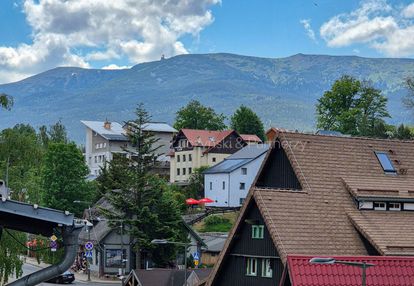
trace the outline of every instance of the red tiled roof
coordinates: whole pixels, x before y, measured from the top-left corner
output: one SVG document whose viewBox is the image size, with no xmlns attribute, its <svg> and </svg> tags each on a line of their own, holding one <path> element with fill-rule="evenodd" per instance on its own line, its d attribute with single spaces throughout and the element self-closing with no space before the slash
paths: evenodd
<svg viewBox="0 0 414 286">
<path fill-rule="evenodd" d="M 181 129 L 181 131 L 185 136 L 189 142 L 192 146 L 213 147 L 220 143 L 222 140 L 233 132 L 233 130 L 215 131 L 205 130 L 185 129 Z"/>
<path fill-rule="evenodd" d="M 362 270 L 355 266 L 336 264 L 325 265 L 317 264 L 310 264 L 309 261 L 313 256 L 307 256 L 289 255 L 287 261 L 287 267 L 292 286 L 360 286 L 362 281 Z M 336 260 L 359 262 L 366 262 L 376 265 L 366 270 L 367 277 L 366 278 L 366 286 L 403 286 L 414 285 L 414 257 L 366 256 L 334 256 Z"/>
<path fill-rule="evenodd" d="M 261 143 L 262 141 L 257 135 L 253 134 L 240 134 L 241 138 L 247 142 L 256 142 Z"/>
</svg>

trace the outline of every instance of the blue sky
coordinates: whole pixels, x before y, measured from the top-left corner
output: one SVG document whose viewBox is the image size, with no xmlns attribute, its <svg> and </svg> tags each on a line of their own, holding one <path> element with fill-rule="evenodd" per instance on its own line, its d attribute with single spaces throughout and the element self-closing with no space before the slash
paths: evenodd
<svg viewBox="0 0 414 286">
<path fill-rule="evenodd" d="M 414 57 L 414 1 L 360 0 L 291 0 L 287 1 L 267 0 L 173 0 L 134 1 L 126 0 L 109 1 L 101 0 L 16 0 L 0 2 L 0 67 L 0 83 L 13 81 L 59 66 L 76 66 L 92 68 L 125 68 L 140 62 L 158 60 L 163 53 L 169 58 L 177 54 L 223 52 L 263 57 L 284 57 L 299 53 L 311 54 L 354 55 L 369 57 Z"/>
</svg>

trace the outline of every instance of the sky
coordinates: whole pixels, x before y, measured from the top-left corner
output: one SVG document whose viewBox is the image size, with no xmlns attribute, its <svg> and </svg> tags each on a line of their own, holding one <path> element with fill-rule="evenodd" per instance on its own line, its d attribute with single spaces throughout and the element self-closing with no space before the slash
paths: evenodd
<svg viewBox="0 0 414 286">
<path fill-rule="evenodd" d="M 71 66 L 112 69 L 127 68 L 139 63 L 158 60 L 164 55 L 168 58 L 179 54 L 198 53 L 217 53 L 221 52 L 269 58 L 287 57 L 299 53 L 309 54 L 354 55 L 365 57 L 414 57 L 414 0 L 367 0 L 174 0 L 4 0 L 0 2 L 0 83 L 13 82 L 58 66 Z"/>
</svg>

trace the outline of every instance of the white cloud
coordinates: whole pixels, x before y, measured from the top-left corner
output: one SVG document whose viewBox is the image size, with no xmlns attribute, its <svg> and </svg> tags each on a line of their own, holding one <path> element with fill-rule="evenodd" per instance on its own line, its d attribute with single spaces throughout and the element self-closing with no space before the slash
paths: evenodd
<svg viewBox="0 0 414 286">
<path fill-rule="evenodd" d="M 13 47 L 0 46 L 0 74 L 7 70 L 12 74 L 33 74 L 60 65 L 71 65 L 83 67 L 90 67 L 94 61 L 109 61 L 113 59 L 124 59 L 129 64 L 159 59 L 163 53 L 168 57 L 189 52 L 180 40 L 182 36 L 189 34 L 197 37 L 202 29 L 213 22 L 214 18 L 209 9 L 214 5 L 219 4 L 221 0 L 119 0 L 113 1 L 91 0 L 23 0 L 23 10 L 27 21 L 32 28 L 33 42 L 29 44 L 23 44 Z M 8 80 L 15 80 L 14 76 Z"/>
<path fill-rule="evenodd" d="M 374 49 L 388 56 L 398 57 L 414 55 L 414 21 L 409 17 L 414 17 L 414 4 L 401 7 L 394 7 L 388 4 L 386 0 L 370 0 L 362 2 L 359 8 L 349 13 L 337 15 L 325 22 L 320 28 L 320 35 L 326 42 L 329 47 L 343 47 L 355 44 L 365 44 Z"/>
<path fill-rule="evenodd" d="M 411 4 L 405 7 L 402 11 L 402 15 L 406 18 L 414 18 L 414 3 L 411 3 Z"/>
<path fill-rule="evenodd" d="M 311 20 L 309 19 L 302 19 L 300 22 L 303 26 L 305 30 L 308 37 L 312 40 L 316 42 L 317 42 L 315 33 L 312 28 L 311 25 Z"/>
<path fill-rule="evenodd" d="M 102 69 L 109 70 L 127 69 L 131 68 L 129 67 L 131 66 L 119 66 L 115 64 L 112 64 L 102 67 Z"/>
</svg>

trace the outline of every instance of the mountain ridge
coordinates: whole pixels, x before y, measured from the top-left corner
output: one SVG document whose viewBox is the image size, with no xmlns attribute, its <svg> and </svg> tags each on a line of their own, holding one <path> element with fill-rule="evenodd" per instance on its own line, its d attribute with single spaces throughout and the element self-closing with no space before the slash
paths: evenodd
<svg viewBox="0 0 414 286">
<path fill-rule="evenodd" d="M 128 69 L 115 70 L 87 69 L 72 67 L 58 67 L 27 78 L 17 82 L 0 85 L 0 91 L 13 96 L 16 103 L 11 112 L 1 111 L 0 130 L 21 122 L 39 126 L 43 124 L 51 124 L 60 119 L 68 127 L 69 135 L 78 143 L 84 140 L 84 131 L 79 121 L 83 119 L 88 120 L 106 120 L 121 121 L 133 118 L 133 112 L 137 103 L 143 102 L 155 121 L 173 122 L 176 111 L 190 100 L 196 99 L 226 115 L 231 115 L 239 105 L 245 104 L 257 112 L 267 127 L 273 125 L 292 129 L 309 130 L 314 128 L 316 101 L 333 82 L 343 74 L 348 74 L 364 80 L 370 81 L 384 92 L 389 99 L 388 107 L 393 118 L 388 122 L 395 123 L 411 121 L 411 114 L 402 108 L 401 98 L 407 93 L 404 89 L 404 79 L 414 75 L 414 59 L 370 58 L 354 56 L 309 55 L 298 54 L 283 58 L 265 58 L 222 53 L 181 55 L 162 60 L 138 64 Z"/>
</svg>

